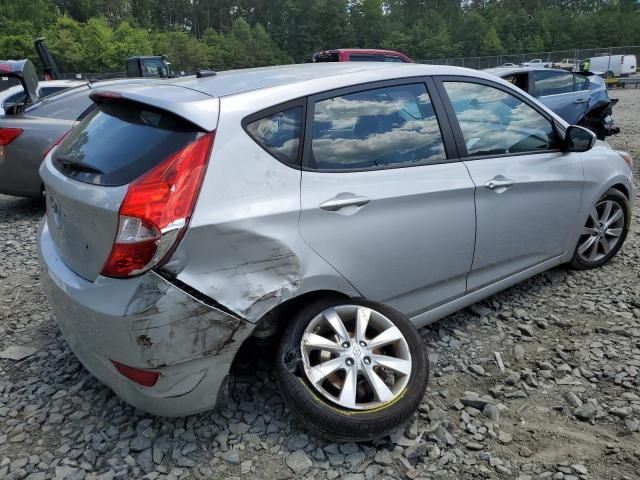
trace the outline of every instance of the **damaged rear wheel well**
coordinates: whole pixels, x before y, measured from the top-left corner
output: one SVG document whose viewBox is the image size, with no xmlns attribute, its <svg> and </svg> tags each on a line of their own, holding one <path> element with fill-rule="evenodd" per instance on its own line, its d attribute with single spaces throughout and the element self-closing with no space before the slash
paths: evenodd
<svg viewBox="0 0 640 480">
<path fill-rule="evenodd" d="M 350 297 L 340 292 L 329 290 L 320 290 L 306 293 L 286 301 L 276 307 L 262 317 L 257 323 L 254 332 L 254 337 L 262 339 L 267 339 L 275 335 L 278 331 L 282 331 L 288 324 L 294 314 L 306 305 L 321 299 L 329 298 L 346 299 Z"/>
</svg>

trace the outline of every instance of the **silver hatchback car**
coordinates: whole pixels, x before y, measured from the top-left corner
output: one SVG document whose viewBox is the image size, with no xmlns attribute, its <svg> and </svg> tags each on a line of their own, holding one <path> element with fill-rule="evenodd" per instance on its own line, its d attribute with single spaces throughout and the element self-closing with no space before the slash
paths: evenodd
<svg viewBox="0 0 640 480">
<path fill-rule="evenodd" d="M 442 66 L 338 63 L 299 65 L 227 72 L 161 83 L 109 86 L 90 95 L 98 106 L 46 158 L 40 170 L 47 194 L 47 211 L 38 236 L 43 286 L 66 340 L 87 369 L 129 403 L 152 414 L 175 416 L 208 410 L 224 398 L 230 367 L 239 348 L 252 337 L 270 337 L 278 342 L 276 369 L 287 405 L 311 431 L 333 440 L 361 440 L 381 437 L 412 417 L 424 394 L 428 378 L 428 361 L 423 341 L 416 329 L 555 265 L 568 263 L 580 269 L 602 266 L 621 248 L 629 227 L 634 189 L 629 156 L 615 151 L 581 127 L 570 126 L 531 97 L 501 79 L 476 71 Z"/>
</svg>

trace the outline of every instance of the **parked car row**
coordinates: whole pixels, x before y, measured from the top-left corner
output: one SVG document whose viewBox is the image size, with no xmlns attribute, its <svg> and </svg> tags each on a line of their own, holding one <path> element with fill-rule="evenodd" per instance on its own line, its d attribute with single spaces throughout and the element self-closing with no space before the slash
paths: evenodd
<svg viewBox="0 0 640 480">
<path fill-rule="evenodd" d="M 392 61 L 360 63 L 325 62 L 223 72 L 182 78 L 123 80 L 81 85 L 41 100 L 29 65 L 14 66 L 29 101 L 23 110 L 0 118 L 0 178 L 2 190 L 46 197 L 46 216 L 37 236 L 43 287 L 64 337 L 85 367 L 126 402 L 153 414 L 175 416 L 205 411 L 224 401 L 231 365 L 239 349 L 255 336 L 271 339 L 277 349 L 276 370 L 286 404 L 309 430 L 337 442 L 379 438 L 409 421 L 424 395 L 429 377 L 428 356 L 418 328 L 553 266 L 568 262 L 577 269 L 595 268 L 609 261 L 623 246 L 629 227 L 634 189 L 629 155 L 612 149 L 584 127 L 569 124 L 523 89 L 555 88 L 556 80 L 538 85 L 526 69 L 504 79 L 486 72 Z M 590 78 L 571 76 L 573 89 L 591 103 Z M 39 176 L 16 166 L 29 163 Z M 24 191 L 15 186 L 28 177 Z"/>
<path fill-rule="evenodd" d="M 527 61 L 520 64 L 508 63 L 503 64 L 502 67 L 523 67 L 540 69 L 553 68 L 574 72 L 582 72 L 596 74 L 605 78 L 624 77 L 635 74 L 637 70 L 637 61 L 635 55 L 623 54 L 612 55 L 604 53 L 582 60 L 566 58 L 556 62 L 548 61 L 544 61 L 538 58 Z"/>
</svg>

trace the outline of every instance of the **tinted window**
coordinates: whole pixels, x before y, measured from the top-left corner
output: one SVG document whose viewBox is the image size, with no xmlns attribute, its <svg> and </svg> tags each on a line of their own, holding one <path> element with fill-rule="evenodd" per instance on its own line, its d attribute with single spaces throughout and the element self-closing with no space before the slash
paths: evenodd
<svg viewBox="0 0 640 480">
<path fill-rule="evenodd" d="M 291 165 L 297 165 L 301 128 L 302 107 L 296 107 L 253 121 L 247 125 L 247 130 L 254 140 L 266 150 L 275 157 L 284 162 Z"/>
<path fill-rule="evenodd" d="M 40 97 L 45 97 L 51 95 L 67 88 L 69 87 L 66 87 L 61 86 L 59 87 L 42 87 L 40 90 Z"/>
<path fill-rule="evenodd" d="M 402 58 L 395 56 L 391 56 L 388 55 L 384 56 L 384 61 L 387 62 L 392 62 L 405 63 L 405 62 Z"/>
<path fill-rule="evenodd" d="M 573 75 L 568 73 L 549 71 L 536 71 L 534 74 L 535 96 L 545 96 L 573 92 Z"/>
<path fill-rule="evenodd" d="M 312 157 L 318 169 L 355 169 L 377 167 L 398 166 L 441 161 L 446 158 L 442 138 L 429 96 L 423 83 L 370 90 L 332 98 L 315 103 L 312 143 Z"/>
<path fill-rule="evenodd" d="M 349 59 L 350 57 L 350 61 L 372 62 L 380 61 L 379 57 L 375 55 L 365 54 L 350 54 Z"/>
<path fill-rule="evenodd" d="M 525 91 L 528 91 L 528 74 L 524 73 L 518 74 L 515 73 L 501 77 L 505 80 L 515 85 L 519 88 Z"/>
<path fill-rule="evenodd" d="M 158 76 L 163 78 L 168 76 L 168 73 L 166 67 L 163 62 L 159 59 L 142 59 L 142 77 L 149 77 Z"/>
<path fill-rule="evenodd" d="M 197 139 L 199 132 L 195 126 L 167 112 L 125 103 L 104 102 L 93 111 L 76 127 L 55 152 L 53 160 L 54 165 L 64 174 L 77 180 L 98 185 L 111 186 L 127 184 Z"/>
<path fill-rule="evenodd" d="M 550 149 L 555 147 L 555 135 L 552 123 L 538 112 L 515 96 L 496 88 L 479 84 L 463 82 L 444 82 L 445 88 L 451 101 L 462 131 L 468 153 L 472 156 L 524 152 Z"/>
<path fill-rule="evenodd" d="M 580 91 L 587 90 L 589 89 L 588 85 L 588 81 L 586 78 L 579 75 L 573 75 L 574 79 L 574 91 Z"/>
<path fill-rule="evenodd" d="M 313 58 L 313 62 L 338 62 L 339 60 L 339 54 L 336 52 L 332 52 L 330 53 L 322 53 L 314 54 Z"/>
</svg>

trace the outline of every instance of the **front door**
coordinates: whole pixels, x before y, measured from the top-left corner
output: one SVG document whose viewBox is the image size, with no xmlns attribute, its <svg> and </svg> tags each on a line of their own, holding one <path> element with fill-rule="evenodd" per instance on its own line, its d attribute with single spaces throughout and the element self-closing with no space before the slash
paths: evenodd
<svg viewBox="0 0 640 480">
<path fill-rule="evenodd" d="M 302 174 L 300 230 L 306 242 L 345 277 L 366 298 L 386 303 L 411 316 L 464 294 L 473 256 L 475 230 L 474 185 L 464 165 L 448 158 L 433 103 L 423 82 L 408 83 L 329 93 L 310 99 L 305 150 L 305 168 Z"/>
<path fill-rule="evenodd" d="M 575 247 L 570 242 L 580 203 L 583 175 L 581 161 L 578 154 L 561 152 L 557 147 L 559 143 L 556 131 L 550 118 L 505 87 L 486 82 L 450 79 L 443 81 L 443 95 L 450 99 L 456 132 L 461 138 L 459 144 L 464 150 L 465 164 L 476 186 L 475 196 L 477 223 L 476 245 L 473 265 L 468 281 L 468 290 L 472 291 L 546 261 L 559 257 Z"/>
</svg>

